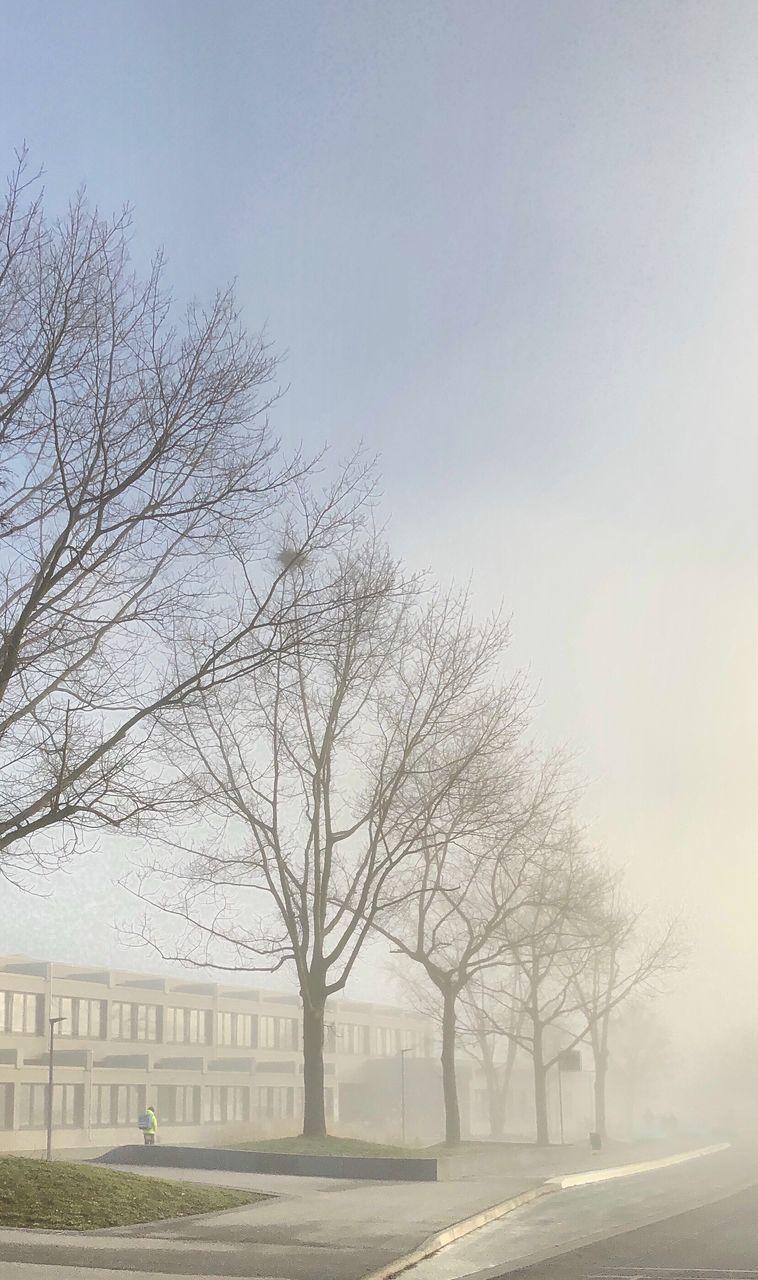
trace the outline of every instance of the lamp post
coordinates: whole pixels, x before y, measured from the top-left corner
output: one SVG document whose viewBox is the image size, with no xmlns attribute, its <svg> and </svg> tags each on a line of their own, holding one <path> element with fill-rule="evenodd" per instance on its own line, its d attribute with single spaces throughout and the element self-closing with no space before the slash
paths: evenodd
<svg viewBox="0 0 758 1280">
<path fill-rule="evenodd" d="M 558 1067 L 558 1083 L 559 1105 L 560 1135 L 561 1145 L 564 1145 L 565 1140 L 564 1135 L 564 1119 L 563 1100 L 562 1077 L 562 1068 L 559 1060 Z"/>
<path fill-rule="evenodd" d="M 49 1050 L 47 1108 L 47 1160 L 52 1161 L 53 1110 L 54 1066 L 54 1035 L 56 1026 L 66 1020 L 62 1017 L 50 1017 L 49 1022 Z"/>
<path fill-rule="evenodd" d="M 405 1146 L 406 1142 L 406 1092 L 405 1069 L 405 1057 L 411 1050 L 410 1048 L 400 1049 L 401 1067 L 401 1145 Z"/>
</svg>

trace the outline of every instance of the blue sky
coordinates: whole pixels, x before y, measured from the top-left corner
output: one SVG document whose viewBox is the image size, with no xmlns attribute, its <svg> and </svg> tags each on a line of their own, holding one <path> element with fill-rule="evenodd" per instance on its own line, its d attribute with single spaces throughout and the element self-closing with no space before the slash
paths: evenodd
<svg viewBox="0 0 758 1280">
<path fill-rule="evenodd" d="M 265 328 L 284 357 L 282 378 L 289 388 L 273 417 L 286 440 L 349 451 L 359 439 L 380 452 L 387 512 L 396 549 L 442 576 L 469 577 L 481 607 L 502 599 L 514 615 L 514 662 L 530 664 L 541 685 L 543 735 L 575 745 L 592 780 L 586 816 L 644 895 L 685 907 L 710 936 L 698 974 L 718 1001 L 717 973 L 747 971 L 758 959 L 752 923 L 758 889 L 758 723 L 755 492 L 756 465 L 758 236 L 758 10 L 752 0 L 298 0 L 0 2 L 5 63 L 0 89 L 0 152 L 7 158 L 24 138 L 46 171 L 50 205 L 60 204 L 81 181 L 104 211 L 133 203 L 137 260 L 164 245 L 176 297 L 202 296 L 234 277 L 248 325 Z"/>
</svg>

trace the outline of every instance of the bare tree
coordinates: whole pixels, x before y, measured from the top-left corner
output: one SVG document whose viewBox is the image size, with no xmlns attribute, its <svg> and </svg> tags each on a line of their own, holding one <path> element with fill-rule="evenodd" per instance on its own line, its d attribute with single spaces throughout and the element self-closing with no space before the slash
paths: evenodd
<svg viewBox="0 0 758 1280">
<path fill-rule="evenodd" d="M 458 1005 L 461 993 L 508 954 L 511 944 L 505 922 L 530 899 L 530 865 L 555 822 L 558 763 L 552 760 L 533 777 L 533 753 L 523 742 L 529 706 L 521 677 L 489 696 L 486 749 L 471 754 L 471 764 L 445 796 L 444 805 L 436 800 L 428 822 L 428 834 L 418 854 L 404 869 L 406 885 L 394 914 L 380 917 L 374 927 L 398 950 L 421 967 L 439 994 L 441 1009 L 441 1056 L 447 1145 L 460 1143 L 461 1125 L 455 1056 L 459 1044 Z"/>
<path fill-rule="evenodd" d="M 501 651 L 498 625 L 476 626 L 468 617 L 464 601 L 438 594 L 426 601 L 375 540 L 336 559 L 330 579 L 325 568 L 306 568 L 288 584 L 296 598 L 301 578 L 320 577 L 322 593 L 336 600 L 331 631 L 322 648 L 296 644 L 274 664 L 238 686 L 205 699 L 202 717 L 187 715 L 182 748 L 207 814 L 218 822 L 218 840 L 173 867 L 176 888 L 160 888 L 161 864 L 149 870 L 137 889 L 143 900 L 180 921 L 181 933 L 171 952 L 190 963 L 249 970 L 294 966 L 303 1006 L 304 1134 L 319 1135 L 326 1131 L 323 1058 L 325 1009 L 328 998 L 345 987 L 374 921 L 392 901 L 397 870 L 417 848 L 438 807 L 489 731 L 483 718 L 478 735 L 469 733 L 472 711 Z M 140 933 L 166 954 L 153 926 L 146 920 Z M 416 804 L 423 777 L 425 805 Z"/>
<path fill-rule="evenodd" d="M 656 1004 L 642 995 L 622 1004 L 612 1019 L 613 1054 L 609 1061 L 609 1074 L 622 1098 L 627 1131 L 636 1135 L 640 1108 L 646 1091 L 666 1080 L 674 1065 L 671 1033 Z M 703 1069 L 710 1087 L 717 1081 L 714 1092 L 721 1095 L 719 1104 L 723 1106 L 723 1092 L 726 1085 L 731 1100 L 738 1096 L 735 1079 L 723 1080 L 723 1062 L 716 1063 L 713 1059 L 705 1062 Z M 753 1070 L 749 1067 L 743 1074 L 743 1084 L 748 1075 L 750 1095 L 754 1097 Z M 748 1053 L 744 1058 L 744 1063 L 751 1064 L 752 1058 Z"/>
<path fill-rule="evenodd" d="M 570 825 L 559 828 L 541 850 L 542 856 L 531 863 L 528 899 L 504 920 L 503 963 L 486 972 L 483 995 L 473 986 L 468 997 L 479 1004 L 479 1013 L 495 1032 L 510 1039 L 530 1055 L 533 1073 L 536 1138 L 538 1145 L 547 1145 L 550 1141 L 547 1084 L 550 1069 L 558 1064 L 562 1052 L 583 1040 L 587 1030 L 576 988 L 577 978 L 590 960 L 594 943 L 593 922 L 597 917 L 607 889 L 607 874 L 585 856 L 574 828 Z"/>
<path fill-rule="evenodd" d="M 610 1041 L 614 1012 L 631 997 L 650 997 L 661 989 L 663 983 L 681 963 L 684 953 L 679 926 L 671 922 L 656 935 L 646 937 L 642 932 L 642 913 L 631 909 L 624 901 L 618 882 L 612 885 L 599 920 L 593 923 L 590 953 L 585 966 L 575 976 L 577 1003 L 587 1027 L 587 1038 L 591 1046 L 594 1063 L 595 1130 L 604 1138 L 607 1134 L 606 1095 Z"/>
<path fill-rule="evenodd" d="M 168 796 L 152 766 L 156 717 L 220 681 L 268 660 L 281 644 L 287 620 L 273 607 L 286 566 L 271 560 L 271 546 L 296 531 L 299 551 L 316 544 L 355 491 L 355 470 L 320 505 L 307 495 L 300 461 L 282 462 L 266 422 L 275 362 L 262 339 L 244 335 L 230 291 L 218 294 L 206 310 L 191 304 L 178 328 L 158 257 L 144 281 L 133 273 L 128 257 L 129 213 L 105 220 L 78 195 L 60 220 L 45 219 L 40 188 L 21 154 L 0 207 L 0 872 L 16 882 L 32 870 L 55 865 L 89 827 L 139 821 Z"/>
<path fill-rule="evenodd" d="M 487 1098 L 490 1137 L 501 1140 L 505 1134 L 510 1088 L 518 1054 L 518 1038 L 525 1020 L 523 1005 L 515 990 L 508 1001 L 496 1007 L 484 981 L 484 973 L 480 974 L 461 994 L 460 1007 L 460 1040 L 463 1050 L 477 1063 L 484 1077 Z M 502 966 L 498 971 L 505 981 L 519 982 L 518 970 Z M 507 1023 L 504 1032 L 497 1029 L 497 1022 L 505 1017 Z"/>
</svg>

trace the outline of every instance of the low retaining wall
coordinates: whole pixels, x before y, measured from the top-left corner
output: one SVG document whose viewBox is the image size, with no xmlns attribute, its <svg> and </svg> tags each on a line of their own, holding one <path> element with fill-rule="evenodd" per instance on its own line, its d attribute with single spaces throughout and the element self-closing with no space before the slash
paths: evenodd
<svg viewBox="0 0 758 1280">
<path fill-rule="evenodd" d="M 437 1160 L 421 1158 L 297 1154 L 233 1149 L 180 1146 L 159 1146 L 129 1145 L 116 1148 L 96 1158 L 92 1163 L 129 1164 L 168 1168 L 187 1168 L 235 1172 L 335 1178 L 353 1180 L 423 1181 L 430 1182 L 437 1181 Z"/>
</svg>

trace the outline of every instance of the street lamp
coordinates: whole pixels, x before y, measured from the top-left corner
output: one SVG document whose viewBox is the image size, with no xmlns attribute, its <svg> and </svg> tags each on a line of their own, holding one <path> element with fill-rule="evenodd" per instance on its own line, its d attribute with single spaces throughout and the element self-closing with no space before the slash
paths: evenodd
<svg viewBox="0 0 758 1280">
<path fill-rule="evenodd" d="M 412 1051 L 410 1048 L 400 1049 L 401 1065 L 401 1145 L 405 1146 L 406 1142 L 406 1094 L 405 1071 L 405 1056 Z"/>
<path fill-rule="evenodd" d="M 49 1049 L 47 1111 L 47 1160 L 52 1161 L 53 1106 L 54 1070 L 54 1054 L 53 1050 L 55 1027 L 66 1020 L 62 1017 L 49 1017 Z"/>
</svg>

